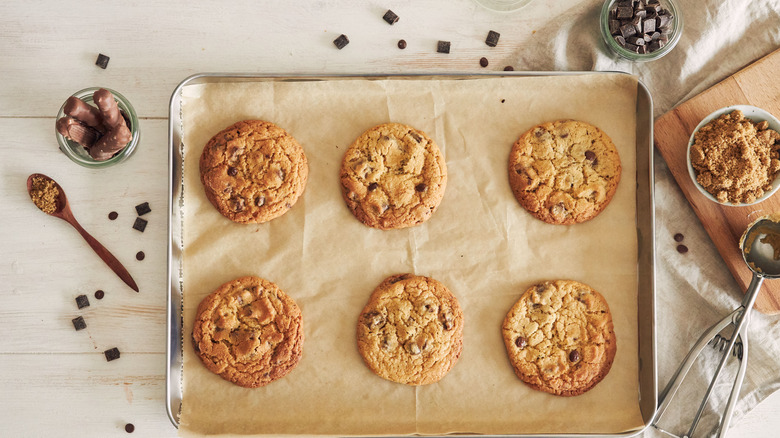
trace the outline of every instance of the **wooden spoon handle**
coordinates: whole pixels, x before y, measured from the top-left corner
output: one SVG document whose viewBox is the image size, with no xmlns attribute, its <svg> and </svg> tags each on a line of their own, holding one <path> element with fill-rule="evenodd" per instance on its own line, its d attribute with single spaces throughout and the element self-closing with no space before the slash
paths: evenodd
<svg viewBox="0 0 780 438">
<path fill-rule="evenodd" d="M 135 291 L 139 293 L 139 289 L 132 277 L 123 265 L 107 249 L 85 230 L 81 227 L 79 223 L 75 220 L 69 221 L 95 252 L 125 283 Z"/>
</svg>

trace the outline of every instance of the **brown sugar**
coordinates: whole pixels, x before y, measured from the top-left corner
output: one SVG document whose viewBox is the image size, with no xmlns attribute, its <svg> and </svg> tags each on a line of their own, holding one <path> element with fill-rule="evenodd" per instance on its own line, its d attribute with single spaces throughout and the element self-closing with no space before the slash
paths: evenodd
<svg viewBox="0 0 780 438">
<path fill-rule="evenodd" d="M 30 192 L 30 196 L 35 205 L 44 212 L 48 214 L 54 213 L 57 208 L 57 202 L 59 195 L 59 190 L 53 181 L 39 176 L 33 178 Z"/>
<path fill-rule="evenodd" d="M 696 134 L 690 152 L 691 163 L 696 173 L 696 181 L 719 201 L 736 204 L 753 202 L 767 191 L 772 190 L 772 184 L 780 170 L 780 134 L 768 128 L 768 122 L 755 123 L 744 117 L 742 111 L 736 110 L 728 114 L 724 114 L 702 127 Z"/>
</svg>

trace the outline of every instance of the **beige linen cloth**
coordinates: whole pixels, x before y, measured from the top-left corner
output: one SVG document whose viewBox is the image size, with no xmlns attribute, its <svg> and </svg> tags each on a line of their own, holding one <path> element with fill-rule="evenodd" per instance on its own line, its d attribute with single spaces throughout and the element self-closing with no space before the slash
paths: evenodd
<svg viewBox="0 0 780 438">
<path fill-rule="evenodd" d="M 654 103 L 654 113 L 657 118 L 674 107 L 780 47 L 780 0 L 676 0 L 684 20 L 684 33 L 677 47 L 662 59 L 646 63 L 635 63 L 610 57 L 597 29 L 590 24 L 597 20 L 602 1 L 591 0 L 584 2 L 572 2 L 540 26 L 527 45 L 521 44 L 516 68 L 527 70 L 581 70 L 624 71 L 637 75 L 650 90 Z M 659 153 L 655 155 L 655 173 L 657 281 L 657 335 L 659 391 L 664 387 L 691 346 L 704 330 L 738 306 L 742 293 L 676 183 Z M 780 387 L 780 316 L 769 316 L 754 312 L 749 328 L 750 348 L 749 363 L 741 398 L 736 407 L 734 422 Z M 678 434 L 685 433 L 716 365 L 712 355 L 694 368 L 683 391 L 660 423 L 665 429 Z M 698 429 L 699 436 L 707 436 L 714 426 L 714 409 L 718 415 L 723 411 L 733 375 L 724 376 L 725 386 L 717 390 L 710 404 L 708 419 Z M 682 233 L 690 252 L 680 255 L 676 250 L 675 233 Z M 645 438 L 667 436 L 653 429 L 649 429 L 641 436 Z M 531 7 L 544 0 L 533 0 Z"/>
</svg>

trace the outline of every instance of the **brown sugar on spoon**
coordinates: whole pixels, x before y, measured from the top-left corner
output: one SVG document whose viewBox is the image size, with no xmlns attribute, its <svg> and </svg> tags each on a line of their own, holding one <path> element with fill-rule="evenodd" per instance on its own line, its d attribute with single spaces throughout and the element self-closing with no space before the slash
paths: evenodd
<svg viewBox="0 0 780 438">
<path fill-rule="evenodd" d="M 32 179 L 32 186 L 30 192 L 30 196 L 34 204 L 45 213 L 50 214 L 55 212 L 57 208 L 57 200 L 59 195 L 59 191 L 55 184 L 52 181 L 42 177 L 36 177 Z"/>
<path fill-rule="evenodd" d="M 780 170 L 780 134 L 768 128 L 768 122 L 764 121 L 756 123 L 744 117 L 742 111 L 736 110 L 728 114 L 724 114 L 702 127 L 695 135 L 690 150 L 690 161 L 696 173 L 696 181 L 719 201 L 736 204 L 753 202 L 767 191 L 772 189 L 772 183 Z"/>
</svg>

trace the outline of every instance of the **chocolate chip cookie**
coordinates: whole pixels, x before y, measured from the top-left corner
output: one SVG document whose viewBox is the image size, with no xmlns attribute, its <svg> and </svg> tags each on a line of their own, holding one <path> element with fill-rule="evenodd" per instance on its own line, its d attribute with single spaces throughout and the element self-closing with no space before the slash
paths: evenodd
<svg viewBox="0 0 780 438">
<path fill-rule="evenodd" d="M 357 327 L 357 345 L 366 365 L 376 374 L 388 380 L 409 385 L 423 385 L 437 382 L 445 376 L 458 360 L 462 350 L 464 317 L 456 297 L 441 283 L 431 278 L 409 274 L 388 276 L 374 291 L 359 317 Z"/>
<path fill-rule="evenodd" d="M 532 388 L 560 396 L 576 396 L 590 390 L 608 374 L 616 353 L 616 340 L 610 310 L 603 296 L 585 284 L 570 280 L 544 281 L 532 286 L 524 293 L 507 314 L 502 326 L 502 333 L 508 355 L 517 376 Z"/>
<path fill-rule="evenodd" d="M 438 206 L 443 196 L 447 180 L 447 170 L 445 161 L 436 142 L 423 132 L 402 124 L 388 123 L 370 129 L 357 138 L 345 153 L 340 174 L 343 196 L 352 213 L 366 225 L 384 230 L 409 227 L 422 223 L 430 218 Z"/>
<path fill-rule="evenodd" d="M 621 165 L 618 151 L 609 136 L 597 127 L 581 121 L 569 120 L 559 120 L 536 126 L 524 133 L 513 146 L 510 153 L 508 170 L 510 186 L 519 203 L 535 217 L 549 224 L 572 224 L 584 222 L 594 218 L 607 207 L 615 192 L 621 175 Z"/>
<path fill-rule="evenodd" d="M 301 311 L 293 299 L 289 297 L 275 284 L 259 277 L 247 276 L 227 282 L 202 300 L 198 307 L 192 335 L 194 347 L 206 368 L 225 379 L 243 387 L 251 388 L 264 386 L 287 375 L 298 363 L 301 357 L 304 337 Z"/>
<path fill-rule="evenodd" d="M 303 148 L 288 132 L 272 123 L 258 120 L 246 120 L 235 123 L 216 134 L 204 147 L 199 164 L 201 178 L 207 198 L 222 215 L 237 223 L 264 223 L 280 216 L 291 208 L 304 191 L 308 175 L 308 164 Z"/>
</svg>

